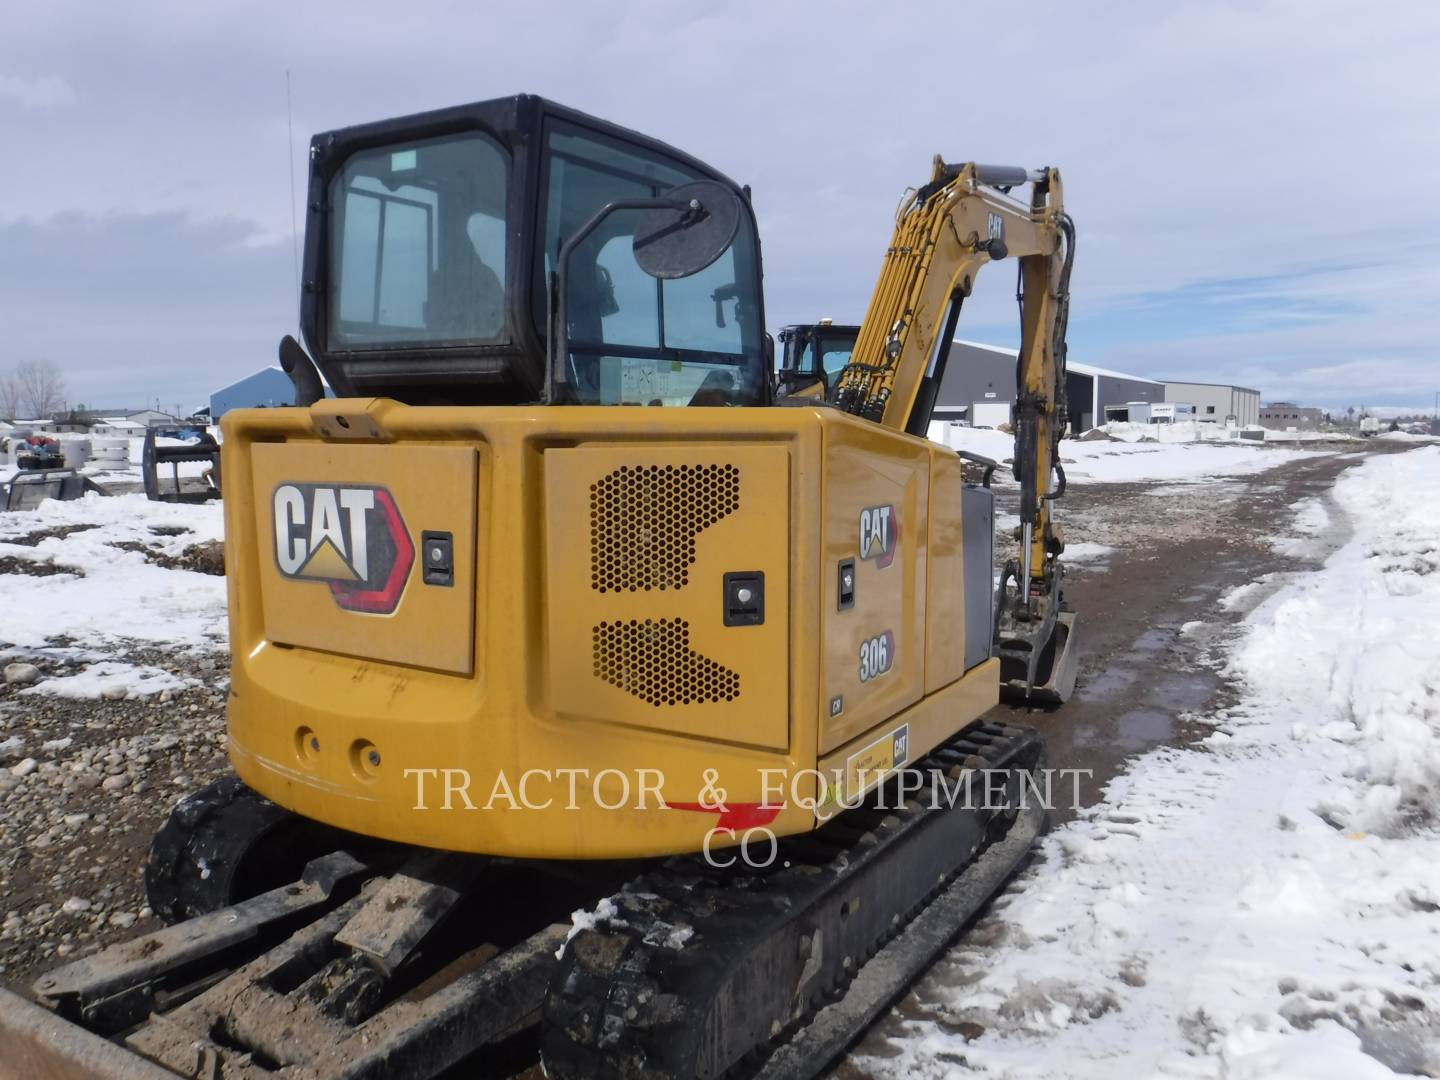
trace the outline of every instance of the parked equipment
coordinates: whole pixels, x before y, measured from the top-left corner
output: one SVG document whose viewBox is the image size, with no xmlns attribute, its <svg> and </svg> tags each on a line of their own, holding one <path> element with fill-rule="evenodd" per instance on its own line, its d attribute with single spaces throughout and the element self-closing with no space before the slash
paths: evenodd
<svg viewBox="0 0 1440 1080">
<path fill-rule="evenodd" d="M 747 189 L 665 144 L 533 97 L 515 97 L 326 133 L 312 140 L 301 320 L 309 353 L 287 338 L 281 354 L 304 406 L 227 412 L 222 424 L 232 666 L 227 718 L 233 776 L 181 802 L 155 839 L 145 877 L 151 906 L 175 926 L 53 971 L 35 985 L 36 1006 L 0 995 L 0 1030 L 43 1075 L 420 1077 L 456 1066 L 500 1068 L 530 1038 L 550 1078 L 812 1076 L 821 1072 L 1022 864 L 1045 814 L 1024 792 L 1045 760 L 1036 734 L 981 719 L 1004 687 L 1032 701 L 1064 699 L 1074 685 L 1073 617 L 1062 605 L 1059 533 L 1049 511 L 1065 487 L 1056 446 L 1064 425 L 1064 337 L 1074 239 L 1057 172 L 941 163 L 904 204 L 866 317 L 829 400 L 774 394 L 766 345 L 758 235 Z M 1016 255 L 1023 287 L 1016 449 L 1023 542 L 994 594 L 990 481 L 966 484 L 960 455 L 923 438 L 962 302 L 984 265 Z M 319 369 L 338 397 L 316 396 Z"/>
<path fill-rule="evenodd" d="M 208 431 L 192 429 L 176 430 L 159 430 L 152 428 L 145 433 L 142 449 L 142 477 L 145 494 L 152 501 L 197 503 L 220 497 L 221 458 L 219 444 Z M 183 463 L 204 463 L 207 467 L 202 474 L 203 486 L 187 490 L 181 479 L 179 466 Z M 162 483 L 161 469 L 168 465 L 171 473 L 169 487 Z M 178 444 L 173 443 L 159 444 L 158 438 L 185 440 Z"/>
<path fill-rule="evenodd" d="M 49 470 L 63 467 L 63 457 L 59 440 L 41 435 L 32 435 L 19 440 L 14 453 L 15 463 L 20 470 Z"/>
<path fill-rule="evenodd" d="M 78 499 L 91 492 L 107 497 L 111 492 L 74 469 L 57 467 L 20 472 L 11 481 L 5 493 L 5 511 L 32 510 L 47 498 L 65 501 Z"/>
</svg>

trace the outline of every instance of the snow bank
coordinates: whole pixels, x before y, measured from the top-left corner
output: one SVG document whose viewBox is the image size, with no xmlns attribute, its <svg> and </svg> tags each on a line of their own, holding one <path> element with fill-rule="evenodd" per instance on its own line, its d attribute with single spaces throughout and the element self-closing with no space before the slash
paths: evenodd
<svg viewBox="0 0 1440 1080">
<path fill-rule="evenodd" d="M 1277 467 L 1297 459 L 1335 451 L 1300 450 L 1240 442 L 1144 441 L 1083 441 L 1068 439 L 1061 443 L 1061 458 L 1069 480 L 1100 483 L 1193 480 L 1250 474 Z M 933 441 L 1005 462 L 1013 456 L 1014 436 L 996 430 L 941 423 L 932 424 L 929 435 Z M 1111 424 L 1104 430 L 1130 428 L 1154 431 L 1163 426 Z M 1008 468 L 1001 468 L 995 474 L 997 482 L 1011 482 Z M 1176 427 L 1203 427 L 1207 425 L 1176 425 Z"/>
<path fill-rule="evenodd" d="M 1374 437 L 1374 438 L 1388 441 L 1427 444 L 1440 442 L 1440 436 L 1399 431 L 1385 432 Z"/>
<path fill-rule="evenodd" d="M 1369 459 L 1337 483 L 1333 498 L 1355 533 L 1318 571 L 1297 576 L 1253 610 L 1229 654 L 1228 671 L 1242 692 L 1240 703 L 1209 718 L 1215 732 L 1200 746 L 1152 752 L 1109 786 L 1103 803 L 1045 840 L 1045 860 L 1008 899 L 991 932 L 960 947 L 918 989 L 921 1004 L 936 1020 L 910 1021 L 892 1057 L 863 1059 L 862 1067 L 889 1077 L 979 1075 L 1011 1077 L 1360 1078 L 1440 1072 L 1440 672 L 1440 447 Z M 1321 526 L 1318 512 L 1307 506 L 1301 525 L 1306 534 Z"/>
<path fill-rule="evenodd" d="M 1285 431 L 1266 429 L 1264 439 L 1268 443 L 1306 443 L 1361 443 L 1362 437 L 1341 432 L 1308 430 Z"/>
<path fill-rule="evenodd" d="M 1125 422 L 1112 422 L 1100 426 L 1099 430 L 1115 438 L 1128 442 L 1148 441 L 1166 443 L 1207 442 L 1236 442 L 1241 440 L 1241 428 L 1195 421 L 1182 421 L 1171 424 L 1145 424 Z M 1314 442 L 1359 442 L 1359 437 L 1339 432 L 1298 429 L 1294 431 L 1269 429 L 1256 425 L 1248 425 L 1243 430 L 1262 437 L 1253 441 L 1275 443 Z"/>
</svg>

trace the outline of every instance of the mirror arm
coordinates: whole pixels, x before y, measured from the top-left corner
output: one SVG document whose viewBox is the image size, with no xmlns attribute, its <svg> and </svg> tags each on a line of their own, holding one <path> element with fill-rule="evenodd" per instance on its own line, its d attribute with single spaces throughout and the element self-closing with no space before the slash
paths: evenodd
<svg viewBox="0 0 1440 1080">
<path fill-rule="evenodd" d="M 624 210 L 668 209 L 685 210 L 690 209 L 690 202 L 674 199 L 650 198 L 613 200 L 601 207 L 569 238 L 560 247 L 548 299 L 549 303 L 550 353 L 543 399 L 546 404 L 557 404 L 569 381 L 566 363 L 569 347 L 567 302 L 569 261 L 575 250 L 613 213 Z"/>
</svg>

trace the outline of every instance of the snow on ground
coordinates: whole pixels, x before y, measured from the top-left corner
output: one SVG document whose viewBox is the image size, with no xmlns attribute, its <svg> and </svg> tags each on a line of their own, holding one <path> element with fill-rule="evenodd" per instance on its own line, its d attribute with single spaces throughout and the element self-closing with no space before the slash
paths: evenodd
<svg viewBox="0 0 1440 1080">
<path fill-rule="evenodd" d="M 1395 442 L 1405 442 L 1421 444 L 1429 444 L 1440 442 L 1440 436 L 1413 433 L 1400 431 L 1382 433 L 1374 438 Z"/>
<path fill-rule="evenodd" d="M 1021 1077 L 1331 1078 L 1342 1080 L 1440 1071 L 1440 447 L 1371 458 L 1342 477 L 1333 491 L 1334 511 L 1354 532 L 1317 571 L 1292 575 L 1254 608 L 1226 652 L 1239 701 L 1208 718 L 1215 731 L 1200 744 L 1147 754 L 1108 787 L 1105 801 L 1044 840 L 1044 860 L 917 989 L 924 1019 L 908 1021 L 886 1054 L 854 1063 L 882 1077 Z M 1301 534 L 1324 529 L 1320 509 L 1302 503 Z"/>
<path fill-rule="evenodd" d="M 1320 498 L 1308 498 L 1294 505 L 1295 515 L 1292 524 L 1292 535 L 1274 537 L 1269 543 L 1280 554 L 1294 558 L 1312 558 L 1325 554 L 1325 535 L 1335 525 L 1324 500 Z"/>
<path fill-rule="evenodd" d="M 1148 424 L 1125 422 L 1111 422 L 1100 426 L 1099 430 L 1117 439 L 1128 442 L 1145 441 L 1167 443 L 1204 442 L 1242 442 L 1241 430 L 1247 432 L 1249 436 L 1245 441 L 1280 443 L 1309 442 L 1359 442 L 1361 438 L 1346 433 L 1306 429 L 1288 430 L 1269 429 L 1254 424 L 1243 428 L 1197 421 L 1182 421 L 1168 424 Z"/>
<path fill-rule="evenodd" d="M 1086 441 L 1067 439 L 1061 443 L 1061 459 L 1069 480 L 1099 483 L 1195 480 L 1250 474 L 1273 468 L 1301 458 L 1334 451 L 1303 450 L 1238 441 Z M 1013 457 L 1014 435 L 992 429 L 938 423 L 931 426 L 930 438 L 958 450 L 966 450 L 1003 462 Z M 1129 428 L 1157 430 L 1165 426 L 1129 425 L 1108 425 L 1112 428 Z M 997 482 L 1009 482 L 1009 469 L 998 469 L 995 475 Z M 1200 427 L 1205 425 L 1177 425 L 1177 427 Z"/>
<path fill-rule="evenodd" d="M 1363 437 L 1346 433 L 1331 431 L 1305 430 L 1284 431 L 1265 428 L 1264 443 L 1360 443 Z"/>
<path fill-rule="evenodd" d="M 102 661 L 93 664 L 75 675 L 53 677 L 20 691 L 20 695 L 49 694 L 76 699 L 146 697 L 167 691 L 174 692 L 201 685 L 198 680 L 178 677 L 164 670 L 146 665 L 136 665 L 115 661 Z"/>
<path fill-rule="evenodd" d="M 1112 546 L 1091 542 L 1067 542 L 1064 551 L 1064 558 L 1067 563 L 1093 563 L 1103 561 L 1116 550 Z"/>
<path fill-rule="evenodd" d="M 224 577 L 161 566 L 153 559 L 180 558 L 194 545 L 222 538 L 222 508 L 218 502 L 195 505 L 152 502 L 141 495 L 103 497 L 92 494 L 75 501 L 45 500 L 34 511 L 0 515 L 0 564 L 6 565 L 0 619 L 0 656 L 12 659 L 37 649 L 55 652 L 56 642 L 63 642 L 73 660 L 76 646 L 83 654 L 80 659 L 123 661 L 126 648 L 136 643 L 150 643 L 170 649 L 222 649 L 226 639 L 226 594 Z M 177 688 L 145 669 L 121 664 L 39 684 L 41 692 L 102 694 L 122 684 L 141 694 Z"/>
</svg>

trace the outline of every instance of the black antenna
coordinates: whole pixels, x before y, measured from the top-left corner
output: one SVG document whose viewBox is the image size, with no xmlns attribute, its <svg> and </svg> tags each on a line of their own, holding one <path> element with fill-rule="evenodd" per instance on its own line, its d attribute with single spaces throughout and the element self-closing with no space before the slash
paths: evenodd
<svg viewBox="0 0 1440 1080">
<path fill-rule="evenodd" d="M 293 250 L 297 325 L 297 335 L 299 331 L 299 314 L 301 291 L 300 279 L 301 275 L 294 159 L 293 114 L 290 69 L 285 74 L 287 113 L 287 142 L 289 153 L 290 195 L 290 206 L 292 222 L 292 246 Z"/>
</svg>

